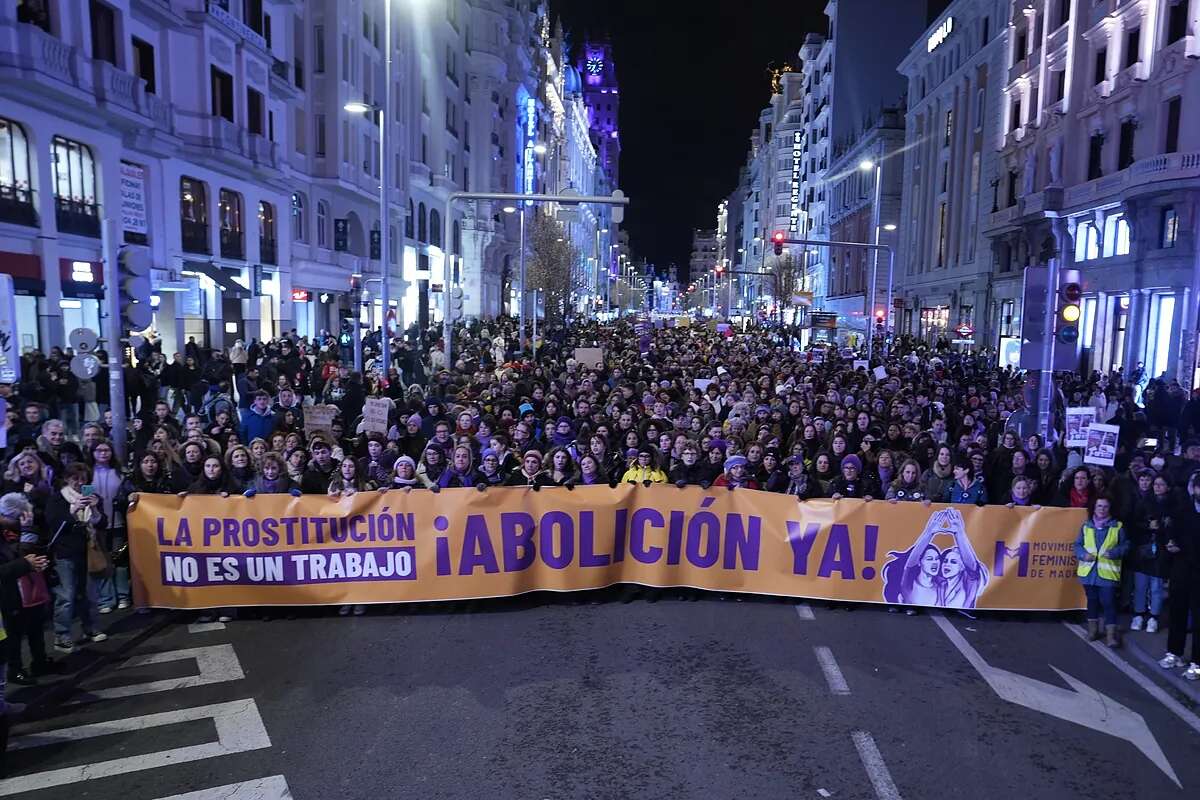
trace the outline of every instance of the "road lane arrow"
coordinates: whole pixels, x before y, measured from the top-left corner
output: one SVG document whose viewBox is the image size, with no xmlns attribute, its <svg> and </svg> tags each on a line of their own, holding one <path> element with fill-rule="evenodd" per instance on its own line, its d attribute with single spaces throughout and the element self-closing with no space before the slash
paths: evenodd
<svg viewBox="0 0 1200 800">
<path fill-rule="evenodd" d="M 1001 699 L 1131 742 L 1181 789 L 1181 783 L 1144 719 L 1141 715 L 1054 666 L 1049 665 L 1071 688 L 1067 689 L 992 666 L 979 653 L 944 616 L 936 616 L 932 619 Z"/>
</svg>

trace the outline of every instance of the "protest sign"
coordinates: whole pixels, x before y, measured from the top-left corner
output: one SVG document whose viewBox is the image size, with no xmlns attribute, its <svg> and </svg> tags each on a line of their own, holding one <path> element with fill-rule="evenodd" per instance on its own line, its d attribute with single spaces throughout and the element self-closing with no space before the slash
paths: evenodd
<svg viewBox="0 0 1200 800">
<path fill-rule="evenodd" d="M 602 368 L 604 363 L 604 352 L 603 348 L 576 348 L 574 352 L 574 359 L 579 366 L 591 368 Z"/>
<path fill-rule="evenodd" d="M 310 439 L 315 434 L 323 435 L 327 438 L 331 438 L 333 421 L 337 415 L 339 410 L 335 405 L 315 405 L 304 409 L 304 424 L 305 436 Z"/>
<path fill-rule="evenodd" d="M 388 424 L 389 412 L 393 404 L 388 398 L 369 398 L 364 402 L 362 430 L 367 433 L 381 433 L 386 435 L 388 431 Z"/>
<path fill-rule="evenodd" d="M 1086 447 L 1088 437 L 1087 433 L 1088 429 L 1096 420 L 1096 409 L 1090 405 L 1085 407 L 1071 407 L 1066 410 L 1066 429 L 1064 441 L 1066 447 Z"/>
<path fill-rule="evenodd" d="M 803 502 L 775 493 L 624 485 L 533 491 L 522 487 L 470 490 L 363 492 L 344 498 L 281 495 L 233 496 L 214 504 L 208 497 L 143 494 L 130 518 L 135 595 L 139 605 L 178 608 L 404 602 L 499 597 L 540 590 L 573 591 L 624 583 L 847 601 L 988 609 L 1061 610 L 1082 608 L 1085 597 L 1077 580 L 1073 542 L 1086 515 L 1083 510 L 901 504 L 826 499 Z M 931 553 L 954 570 L 923 565 Z"/>
<path fill-rule="evenodd" d="M 860 368 L 865 371 L 869 369 L 869 362 L 866 360 L 854 360 L 852 364 L 852 369 L 857 372 Z"/>
<path fill-rule="evenodd" d="M 1094 423 L 1088 427 L 1084 455 L 1084 463 L 1113 467 L 1115 463 L 1120 427 L 1112 425 Z"/>
<path fill-rule="evenodd" d="M 877 381 L 882 381 L 886 380 L 888 376 L 886 367 L 881 365 L 874 368 L 873 372 L 874 376 Z"/>
<path fill-rule="evenodd" d="M 693 385 L 702 392 L 706 391 L 709 385 L 713 383 L 713 379 L 702 379 L 698 378 L 693 380 Z"/>
</svg>

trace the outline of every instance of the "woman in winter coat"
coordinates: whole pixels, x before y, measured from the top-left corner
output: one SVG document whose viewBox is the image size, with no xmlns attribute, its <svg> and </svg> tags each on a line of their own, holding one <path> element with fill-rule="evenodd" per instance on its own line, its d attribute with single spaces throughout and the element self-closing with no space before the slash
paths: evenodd
<svg viewBox="0 0 1200 800">
<path fill-rule="evenodd" d="M 658 459 L 657 447 L 649 444 L 645 444 L 637 448 L 636 458 L 622 477 L 622 482 L 627 483 L 631 482 L 640 483 L 647 481 L 654 483 L 667 483 L 667 474 L 657 465 Z"/>
<path fill-rule="evenodd" d="M 701 463 L 699 447 L 695 442 L 688 440 L 681 449 L 680 459 L 671 470 L 669 474 L 669 481 L 678 486 L 695 485 L 707 487 L 710 483 L 708 469 Z"/>
<path fill-rule="evenodd" d="M 476 471 L 473 464 L 474 456 L 472 448 L 464 443 L 454 447 L 451 457 L 451 463 L 442 472 L 438 480 L 440 488 L 469 488 L 475 486 L 476 480 Z"/>
<path fill-rule="evenodd" d="M 1191 681 L 1200 680 L 1200 628 L 1192 626 L 1191 659 L 1184 658 L 1190 621 L 1200 620 L 1200 470 L 1190 476 L 1186 494 L 1177 509 L 1177 518 L 1166 547 L 1170 560 L 1169 632 L 1166 655 L 1157 663 L 1164 669 L 1187 667 L 1183 674 L 1184 678 Z"/>
<path fill-rule="evenodd" d="M 72 630 L 76 615 L 81 621 L 85 640 L 95 643 L 105 641 L 109 637 L 97 628 L 97 583 L 88 572 L 88 543 L 96 527 L 103 527 L 104 521 L 99 509 L 101 500 L 96 494 L 85 495 L 82 490 L 91 478 L 90 470 L 85 464 L 77 462 L 64 469 L 62 487 L 49 498 L 46 509 L 46 530 L 50 533 L 51 553 L 54 558 L 58 584 L 55 588 L 54 624 L 56 649 L 67 654 L 74 652 L 75 646 Z"/>
<path fill-rule="evenodd" d="M 52 665 L 46 654 L 44 630 L 50 603 L 50 593 L 45 576 L 37 571 L 31 571 L 10 581 L 0 580 L 0 609 L 8 638 L 0 643 L 0 650 L 7 647 L 8 680 L 27 685 L 37 684 L 36 678 L 49 672 Z M 34 516 L 32 505 L 21 493 L 9 493 L 0 498 L 0 572 L 5 566 L 31 555 L 40 557 L 45 553 L 38 534 L 32 529 Z M 24 641 L 28 641 L 32 665 L 26 671 L 22 650 Z M 12 566 L 13 571 L 23 572 L 22 566 Z"/>
<path fill-rule="evenodd" d="M 417 478 L 424 484 L 425 488 L 434 489 L 435 486 L 440 491 L 440 478 L 447 468 L 444 451 L 436 445 L 429 445 L 423 452 L 421 462 L 417 469 Z"/>
<path fill-rule="evenodd" d="M 1120 585 L 1121 562 L 1129 546 L 1122 523 L 1111 516 L 1111 503 L 1107 497 L 1097 497 L 1090 518 L 1083 524 L 1075 543 L 1075 551 L 1078 561 L 1077 574 L 1087 597 L 1088 638 L 1093 641 L 1100 638 L 1102 623 L 1108 647 L 1119 647 L 1117 616 L 1118 609 L 1117 592 Z"/>
<path fill-rule="evenodd" d="M 924 486 L 920 479 L 921 470 L 917 461 L 910 459 L 903 463 L 896 478 L 887 489 L 886 496 L 887 501 L 891 503 L 904 502 L 928 502 L 929 498 L 925 495 Z"/>
<path fill-rule="evenodd" d="M 1128 531 L 1132 556 L 1130 560 L 1133 570 L 1133 617 L 1129 630 L 1153 633 L 1158 630 L 1166 596 L 1166 579 L 1169 574 L 1169 555 L 1166 545 L 1173 537 L 1177 512 L 1177 499 L 1166 475 L 1158 475 L 1151 479 L 1151 491 L 1146 495 L 1139 494 Z M 1144 476 L 1140 472 L 1138 476 L 1139 490 Z"/>
<path fill-rule="evenodd" d="M 111 443 L 105 439 L 94 444 L 90 455 L 93 466 L 92 483 L 95 493 L 102 500 L 99 509 L 107 524 L 102 528 L 97 528 L 100 546 L 110 553 L 116 553 L 125 549 L 128 541 L 125 514 L 128 501 L 124 488 L 123 469 Z M 114 558 L 113 575 L 101 577 L 98 581 L 98 614 L 110 614 L 114 608 L 122 609 L 130 607 L 132 594 L 128 561 L 124 559 L 118 564 Z"/>
<path fill-rule="evenodd" d="M 942 500 L 954 479 L 954 471 L 953 467 L 954 451 L 947 445 L 938 445 L 934 462 L 921 476 L 921 481 L 924 486 L 925 496 L 932 500 Z"/>
<path fill-rule="evenodd" d="M 954 479 L 941 498 L 942 502 L 962 504 L 985 505 L 988 501 L 988 494 L 981 476 L 975 475 L 973 467 L 968 459 L 960 457 L 953 465 Z"/>
<path fill-rule="evenodd" d="M 272 451 L 263 456 L 259 473 L 245 489 L 243 494 L 248 497 L 252 497 L 258 494 L 290 494 L 294 496 L 300 496 L 301 492 L 298 486 L 293 482 L 288 473 L 287 467 L 282 457 Z"/>
</svg>

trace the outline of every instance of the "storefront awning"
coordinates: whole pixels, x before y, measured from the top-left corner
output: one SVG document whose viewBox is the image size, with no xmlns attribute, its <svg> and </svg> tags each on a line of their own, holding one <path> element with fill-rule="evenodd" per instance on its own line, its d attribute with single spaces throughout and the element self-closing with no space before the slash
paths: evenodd
<svg viewBox="0 0 1200 800">
<path fill-rule="evenodd" d="M 224 298 L 231 299 L 251 299 L 251 292 L 233 279 L 239 275 L 234 270 L 227 270 L 208 262 L 183 261 L 183 273 L 193 273 L 205 276 L 212 280 L 221 291 Z"/>
</svg>

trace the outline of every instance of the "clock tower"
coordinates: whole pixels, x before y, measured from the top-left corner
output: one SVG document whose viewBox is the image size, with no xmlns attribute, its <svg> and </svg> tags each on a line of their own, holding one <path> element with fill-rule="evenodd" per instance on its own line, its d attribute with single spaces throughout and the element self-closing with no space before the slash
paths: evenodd
<svg viewBox="0 0 1200 800">
<path fill-rule="evenodd" d="M 618 187 L 620 143 L 618 120 L 619 112 L 619 94 L 611 44 L 604 42 L 586 42 L 583 47 L 578 70 L 583 79 L 583 95 L 589 114 L 591 138 L 599 156 L 601 166 L 609 177 L 613 188 Z"/>
</svg>

